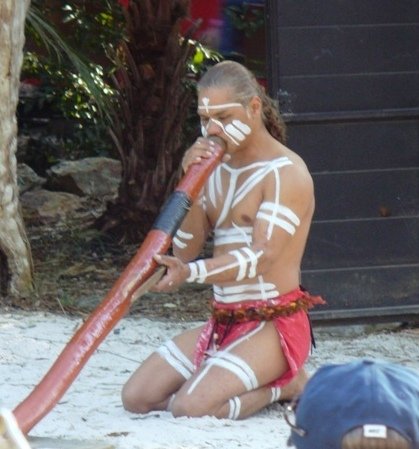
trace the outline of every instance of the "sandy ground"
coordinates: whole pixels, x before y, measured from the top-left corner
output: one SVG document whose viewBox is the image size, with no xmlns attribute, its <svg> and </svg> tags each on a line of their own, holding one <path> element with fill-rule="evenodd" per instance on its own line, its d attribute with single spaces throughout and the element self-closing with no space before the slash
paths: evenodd
<svg viewBox="0 0 419 449">
<path fill-rule="evenodd" d="M 277 404 L 244 421 L 219 420 L 211 418 L 190 419 L 186 418 L 174 418 L 167 412 L 136 416 L 123 411 L 120 401 L 121 385 L 144 358 L 163 341 L 182 330 L 192 326 L 197 323 L 171 323 L 128 316 L 119 323 L 89 360 L 78 377 L 55 408 L 34 427 L 29 435 L 55 438 L 101 440 L 119 449 L 170 449 L 237 448 L 280 449 L 286 448 L 289 430 L 283 418 L 283 408 Z M 25 398 L 48 370 L 80 324 L 81 319 L 37 312 L 18 312 L 3 311 L 0 316 L 0 406 L 12 409 Z M 398 330 L 395 325 L 382 325 L 373 327 L 353 326 L 344 329 L 334 328 L 315 328 L 317 345 L 307 365 L 308 372 L 312 373 L 324 363 L 340 363 L 363 357 L 385 359 L 403 364 L 419 371 L 419 334 L 417 329 Z"/>
</svg>

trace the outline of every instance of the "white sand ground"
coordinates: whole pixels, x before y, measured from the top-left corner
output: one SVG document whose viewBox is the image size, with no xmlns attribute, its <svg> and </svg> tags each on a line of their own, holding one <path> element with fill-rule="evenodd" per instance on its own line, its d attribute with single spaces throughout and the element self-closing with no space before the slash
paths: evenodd
<svg viewBox="0 0 419 449">
<path fill-rule="evenodd" d="M 92 356 L 57 406 L 34 427 L 29 435 L 35 436 L 72 439 L 89 439 L 105 441 L 118 449 L 196 449 L 213 448 L 234 449 L 238 448 L 277 449 L 286 448 L 289 430 L 283 418 L 283 409 L 277 404 L 249 419 L 235 422 L 230 420 L 174 418 L 167 412 L 138 416 L 132 415 L 124 411 L 120 402 L 121 385 L 144 358 L 163 341 L 195 323 L 169 323 L 129 317 L 121 321 Z M 80 324 L 80 319 L 41 313 L 27 313 L 4 311 L 0 315 L 0 406 L 12 409 L 28 395 L 48 370 Z M 393 332 L 395 325 L 377 327 L 353 326 L 344 329 L 316 327 L 317 346 L 306 367 L 311 374 L 324 363 L 340 363 L 363 357 L 378 358 L 393 361 L 419 370 L 419 334 L 416 329 Z"/>
</svg>

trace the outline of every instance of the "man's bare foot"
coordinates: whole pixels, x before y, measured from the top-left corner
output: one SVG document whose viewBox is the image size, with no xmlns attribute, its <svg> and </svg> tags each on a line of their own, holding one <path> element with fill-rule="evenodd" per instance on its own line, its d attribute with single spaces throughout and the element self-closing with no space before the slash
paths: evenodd
<svg viewBox="0 0 419 449">
<path fill-rule="evenodd" d="M 297 374 L 289 383 L 282 387 L 279 401 L 289 401 L 298 396 L 302 393 L 303 389 L 309 378 L 304 368 L 301 368 Z"/>
</svg>

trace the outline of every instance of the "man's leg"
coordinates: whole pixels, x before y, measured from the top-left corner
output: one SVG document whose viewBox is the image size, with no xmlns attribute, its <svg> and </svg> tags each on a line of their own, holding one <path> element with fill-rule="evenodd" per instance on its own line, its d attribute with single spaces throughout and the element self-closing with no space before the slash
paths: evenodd
<svg viewBox="0 0 419 449">
<path fill-rule="evenodd" d="M 146 413 L 153 410 L 166 410 L 173 394 L 178 390 L 193 373 L 193 367 L 192 363 L 196 342 L 198 337 L 202 331 L 202 327 L 187 331 L 162 345 L 159 349 L 148 357 L 131 376 L 123 387 L 122 392 L 122 400 L 124 408 L 129 411 L 135 413 Z"/>
<path fill-rule="evenodd" d="M 171 410 L 175 416 L 201 416 L 208 415 L 224 418 L 232 417 L 237 419 L 249 416 L 266 406 L 274 399 L 287 399 L 283 394 L 273 393 L 271 388 L 266 386 L 283 375 L 288 369 L 288 363 L 283 353 L 277 330 L 272 322 L 262 322 L 258 327 L 208 358 L 198 372 L 185 383 L 177 394 L 171 406 Z M 285 391 L 286 395 L 290 395 L 291 391 Z"/>
</svg>

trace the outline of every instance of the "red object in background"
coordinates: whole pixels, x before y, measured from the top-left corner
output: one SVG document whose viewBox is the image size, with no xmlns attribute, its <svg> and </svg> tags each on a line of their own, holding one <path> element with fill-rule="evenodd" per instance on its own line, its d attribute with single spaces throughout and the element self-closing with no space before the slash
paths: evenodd
<svg viewBox="0 0 419 449">
<path fill-rule="evenodd" d="M 119 3 L 122 7 L 127 8 L 129 5 L 129 1 L 131 0 L 118 0 Z"/>
<path fill-rule="evenodd" d="M 195 37 L 196 37 L 202 34 L 207 30 L 214 27 L 215 24 L 218 24 L 221 19 L 221 0 L 191 0 L 190 5 L 190 14 L 189 18 L 184 20 L 182 24 L 181 29 L 183 35 L 196 20 L 201 19 L 202 23 L 197 32 Z"/>
<path fill-rule="evenodd" d="M 38 87 L 42 84 L 42 81 L 40 79 L 31 77 L 33 78 L 26 78 L 21 80 L 21 83 L 33 86 Z"/>
</svg>

